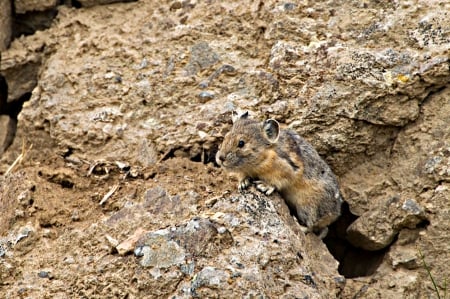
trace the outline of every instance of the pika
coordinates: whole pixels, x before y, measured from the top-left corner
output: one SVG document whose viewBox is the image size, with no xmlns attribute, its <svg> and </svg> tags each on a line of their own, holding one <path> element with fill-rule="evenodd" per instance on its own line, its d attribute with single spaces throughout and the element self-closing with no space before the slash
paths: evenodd
<svg viewBox="0 0 450 299">
<path fill-rule="evenodd" d="M 249 118 L 248 112 L 234 118 L 232 130 L 227 133 L 216 155 L 216 162 L 227 171 L 237 174 L 239 181 L 238 188 L 240 192 L 248 187 L 254 182 L 258 190 L 268 195 L 272 194 L 276 189 L 283 198 L 302 226 L 303 232 L 314 232 L 321 238 L 325 237 L 328 231 L 328 226 L 339 217 L 343 200 L 341 195 L 336 177 L 328 165 L 319 155 L 312 145 L 293 131 L 281 129 L 279 124 L 275 119 L 270 119 L 260 122 Z"/>
</svg>

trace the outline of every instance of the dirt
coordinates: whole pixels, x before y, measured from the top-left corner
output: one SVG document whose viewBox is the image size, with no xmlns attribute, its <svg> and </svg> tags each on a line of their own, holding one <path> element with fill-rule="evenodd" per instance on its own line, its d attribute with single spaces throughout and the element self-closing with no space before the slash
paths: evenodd
<svg viewBox="0 0 450 299">
<path fill-rule="evenodd" d="M 1 103 L 0 153 L 0 295 L 6 298 L 375 298 L 436 298 L 444 293 L 449 274 L 450 252 L 449 241 L 450 124 L 449 4 L 444 1 L 379 2 L 341 1 L 288 3 L 274 1 L 252 2 L 142 1 L 101 5 L 93 0 L 61 5 L 50 1 L 34 10 L 45 11 L 33 20 L 32 3 L 21 4 L 27 19 L 14 20 L 35 29 L 31 35 L 17 37 L 2 54 L 1 71 L 9 84 L 8 103 Z M 272 117 L 310 140 L 338 176 L 346 202 L 343 213 L 323 241 L 312 234 L 304 234 L 279 195 L 267 197 L 253 189 L 239 194 L 236 179 L 223 172 L 214 162 L 214 154 L 231 124 L 231 111 L 244 109 L 257 119 Z M 430 273 L 438 284 L 435 290 Z M 45 30 L 40 24 L 52 24 Z"/>
</svg>

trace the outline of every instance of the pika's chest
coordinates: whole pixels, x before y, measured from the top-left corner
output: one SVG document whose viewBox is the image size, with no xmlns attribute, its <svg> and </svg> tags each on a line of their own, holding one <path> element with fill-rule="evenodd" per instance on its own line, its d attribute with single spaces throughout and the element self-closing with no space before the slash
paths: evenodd
<svg viewBox="0 0 450 299">
<path fill-rule="evenodd" d="M 300 184 L 302 179 L 302 167 L 292 167 L 292 162 L 282 158 L 273 150 L 267 152 L 264 158 L 257 166 L 252 169 L 251 176 L 262 180 L 266 183 L 276 187 L 279 190 L 288 189 L 295 186 Z"/>
</svg>

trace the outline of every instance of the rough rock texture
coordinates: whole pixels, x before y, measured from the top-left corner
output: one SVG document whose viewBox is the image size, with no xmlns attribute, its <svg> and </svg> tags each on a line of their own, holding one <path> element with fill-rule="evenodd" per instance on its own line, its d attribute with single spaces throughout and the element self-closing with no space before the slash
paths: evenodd
<svg viewBox="0 0 450 299">
<path fill-rule="evenodd" d="M 421 258 L 422 253 L 441 292 L 450 275 L 449 218 L 450 171 L 450 55 L 450 4 L 446 1 L 413 1 L 403 2 L 351 1 L 253 2 L 142 1 L 77 9 L 60 6 L 52 28 L 15 40 L 4 56 L 9 58 L 1 66 L 11 88 L 9 102 L 33 90 L 20 115 L 15 143 L 0 158 L 0 173 L 4 173 L 21 153 L 26 157 L 1 181 L 2 236 L 18 236 L 23 229 L 33 232 L 5 247 L 7 252 L 0 260 L 0 293 L 6 297 L 137 297 L 250 297 L 437 298 Z M 249 110 L 256 118 L 272 117 L 299 132 L 315 146 L 339 176 L 349 212 L 330 230 L 329 245 L 340 266 L 316 236 L 303 234 L 278 195 L 268 198 L 258 193 L 235 194 L 236 183 L 211 164 L 217 147 L 230 125 L 230 112 L 234 109 Z"/>
<path fill-rule="evenodd" d="M 0 115 L 0 155 L 2 155 L 6 149 L 10 146 L 13 141 L 14 136 L 13 135 L 14 130 L 15 132 L 16 126 L 16 121 L 12 119 L 9 115 Z"/>
<path fill-rule="evenodd" d="M 22 96 L 32 91 L 37 85 L 39 69 L 41 65 L 41 60 L 43 55 L 42 50 L 45 45 L 44 36 L 42 33 L 36 33 L 36 35 L 29 37 L 31 38 L 15 40 L 13 47 L 17 47 L 17 51 L 7 51 L 2 54 L 1 72 L 8 84 L 8 102 L 19 101 Z"/>
<path fill-rule="evenodd" d="M 137 1 L 135 0 L 123 0 L 125 1 L 117 0 L 78 0 L 79 4 L 83 7 L 90 7 L 98 5 L 102 5 L 115 3 L 120 2 L 128 2 Z"/>
<path fill-rule="evenodd" d="M 54 8 L 56 7 L 59 1 L 57 0 L 14 0 L 14 6 L 16 15 L 17 14 L 23 14 L 27 12 L 36 11 L 43 11 Z"/>
<path fill-rule="evenodd" d="M 12 31 L 11 33 L 12 27 L 12 17 L 11 4 L 10 0 L 0 0 L 0 52 L 2 52 L 7 49 L 10 43 L 11 39 Z M 1 58 L 0 61 L 1 63 Z"/>
<path fill-rule="evenodd" d="M 389 246 L 401 229 L 406 228 L 414 229 L 419 224 L 426 219 L 424 211 L 414 200 L 408 199 L 402 203 L 398 202 L 398 198 L 393 198 L 379 206 L 373 206 L 371 210 L 362 215 L 349 226 L 347 230 L 347 239 L 355 246 L 368 250 L 379 250 Z"/>
</svg>

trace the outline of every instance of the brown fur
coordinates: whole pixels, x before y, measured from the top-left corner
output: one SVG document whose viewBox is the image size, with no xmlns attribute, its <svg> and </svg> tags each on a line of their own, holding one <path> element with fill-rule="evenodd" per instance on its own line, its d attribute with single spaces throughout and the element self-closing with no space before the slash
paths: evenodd
<svg viewBox="0 0 450 299">
<path fill-rule="evenodd" d="M 340 214 L 342 200 L 336 178 L 329 167 L 310 144 L 294 132 L 289 130 L 280 130 L 277 121 L 271 120 L 262 123 L 249 119 L 245 113 L 234 122 L 233 128 L 226 136 L 216 156 L 217 163 L 229 171 L 237 174 L 240 180 L 239 189 L 247 188 L 251 180 L 258 180 L 257 188 L 269 194 L 275 189 L 281 194 L 302 225 L 306 226 L 308 231 L 320 232 L 325 230 L 327 226 L 337 219 Z M 265 184 L 272 188 L 267 188 Z"/>
</svg>

